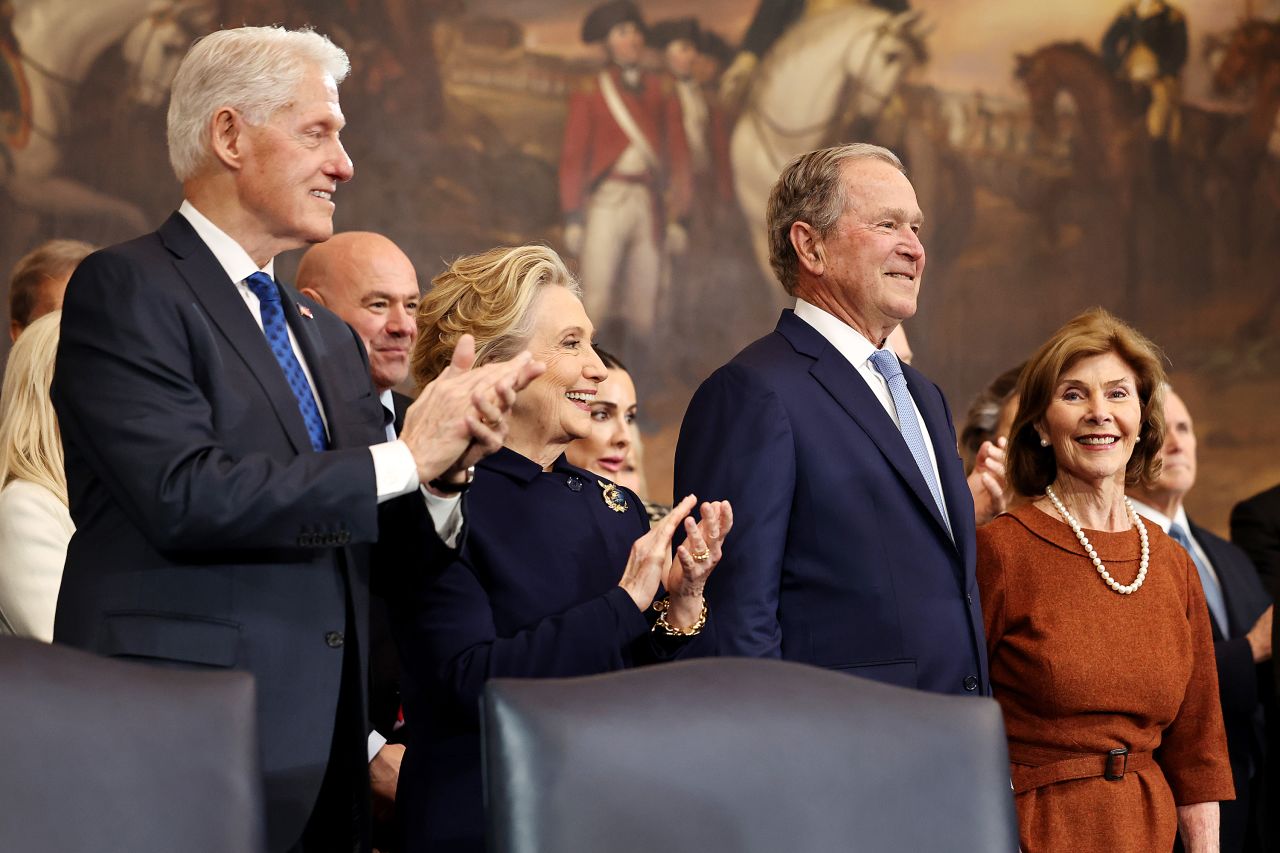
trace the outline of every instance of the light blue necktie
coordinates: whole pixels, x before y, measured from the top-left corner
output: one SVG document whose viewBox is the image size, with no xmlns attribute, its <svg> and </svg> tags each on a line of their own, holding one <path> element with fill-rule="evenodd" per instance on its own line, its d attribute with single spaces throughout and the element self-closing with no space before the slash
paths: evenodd
<svg viewBox="0 0 1280 853">
<path fill-rule="evenodd" d="M 245 279 L 245 284 L 259 299 L 261 317 L 265 335 L 274 356 L 279 364 L 299 406 L 313 449 L 317 451 L 326 450 L 327 438 L 324 423 L 310 385 L 289 341 L 288 332 L 278 287 L 272 278 L 262 272 L 256 272 Z"/>
<path fill-rule="evenodd" d="M 1169 535 L 1184 548 L 1191 557 L 1196 567 L 1200 579 L 1207 605 L 1223 637 L 1229 636 L 1229 623 L 1226 610 L 1225 601 L 1219 580 L 1208 565 L 1203 562 L 1192 545 L 1188 531 L 1177 523 L 1172 523 L 1169 530 Z"/>
<path fill-rule="evenodd" d="M 926 449 L 925 440 L 920 428 L 907 384 L 896 355 L 888 349 L 878 349 L 871 356 L 872 365 L 885 379 L 891 394 L 899 425 L 900 432 L 918 467 L 939 509 L 949 534 L 954 539 L 949 523 L 944 500 Z"/>
</svg>

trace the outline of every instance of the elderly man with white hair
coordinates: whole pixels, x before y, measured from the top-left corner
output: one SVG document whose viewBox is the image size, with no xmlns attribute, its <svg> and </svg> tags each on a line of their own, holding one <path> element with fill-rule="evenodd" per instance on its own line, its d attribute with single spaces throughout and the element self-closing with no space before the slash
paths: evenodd
<svg viewBox="0 0 1280 853">
<path fill-rule="evenodd" d="M 54 628 L 54 640 L 107 655 L 176 666 L 241 669 L 255 675 L 268 850 L 368 850 L 368 780 L 361 650 L 366 640 L 371 545 L 379 538 L 379 513 L 396 511 L 404 565 L 425 569 L 446 556 L 461 520 L 457 497 L 475 460 L 502 446 L 505 414 L 519 389 L 542 369 L 526 356 L 474 370 L 472 342 L 460 341 L 449 369 L 410 406 L 397 441 L 389 441 L 360 338 L 338 317 L 273 277 L 276 253 L 330 238 L 336 191 L 354 172 L 340 139 L 344 124 L 337 88 L 350 67 L 345 53 L 318 33 L 269 27 L 221 30 L 199 40 L 184 59 L 173 84 L 167 124 L 171 163 L 182 186 L 183 204 L 157 231 L 89 256 L 69 283 L 52 395 L 64 437 L 70 511 L 77 528 L 70 544 Z"/>
</svg>

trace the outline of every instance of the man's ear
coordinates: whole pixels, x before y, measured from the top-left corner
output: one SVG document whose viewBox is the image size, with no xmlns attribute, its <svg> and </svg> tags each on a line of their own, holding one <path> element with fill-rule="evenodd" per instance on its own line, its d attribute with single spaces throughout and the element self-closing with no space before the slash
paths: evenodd
<svg viewBox="0 0 1280 853">
<path fill-rule="evenodd" d="M 321 293 L 315 289 L 310 287 L 299 288 L 299 292 L 303 294 L 322 305 L 328 307 L 327 302 Z"/>
<path fill-rule="evenodd" d="M 243 116 L 232 107 L 222 107 L 215 112 L 211 119 L 209 128 L 211 147 L 214 157 L 227 168 L 235 170 L 242 168 L 247 140 L 244 130 L 246 126 Z"/>
<path fill-rule="evenodd" d="M 824 248 L 822 239 L 815 228 L 809 224 L 802 221 L 792 223 L 789 233 L 790 241 L 797 255 L 799 263 L 810 275 L 822 275 L 825 269 Z"/>
</svg>

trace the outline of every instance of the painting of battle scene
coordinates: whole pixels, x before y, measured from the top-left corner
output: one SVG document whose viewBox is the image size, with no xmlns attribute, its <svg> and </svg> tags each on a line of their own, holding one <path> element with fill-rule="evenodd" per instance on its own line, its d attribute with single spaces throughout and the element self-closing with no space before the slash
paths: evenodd
<svg viewBox="0 0 1280 853">
<path fill-rule="evenodd" d="M 1035 4 L 1014 0 L 637 0 L 634 12 L 592 16 L 593 2 L 550 0 L 0 0 L 0 268 L 7 272 L 28 248 L 55 235 L 108 244 L 154 228 L 181 199 L 164 148 L 164 108 L 175 65 L 193 39 L 222 25 L 313 25 L 351 53 L 353 72 L 340 91 L 356 178 L 337 192 L 336 228 L 381 231 L 406 250 L 425 284 L 450 258 L 501 244 L 543 241 L 572 259 L 602 344 L 624 357 L 638 381 L 651 494 L 669 501 L 674 439 L 689 395 L 712 369 L 772 326 L 785 299 L 767 268 L 762 223 L 769 186 L 792 155 L 843 140 L 872 140 L 901 153 L 925 211 L 928 264 L 918 315 L 906 324 L 916 363 L 944 387 L 959 425 L 973 396 L 1074 313 L 1098 303 L 1124 316 L 1165 348 L 1174 382 L 1198 421 L 1202 472 L 1189 509 L 1222 533 L 1231 504 L 1280 480 L 1280 215 L 1280 4 L 1241 0 L 1100 0 Z M 635 127 L 601 131 L 619 101 L 629 105 Z M 276 268 L 286 279 L 297 265 L 295 252 Z M 613 25 L 635 17 L 625 36 Z"/>
</svg>

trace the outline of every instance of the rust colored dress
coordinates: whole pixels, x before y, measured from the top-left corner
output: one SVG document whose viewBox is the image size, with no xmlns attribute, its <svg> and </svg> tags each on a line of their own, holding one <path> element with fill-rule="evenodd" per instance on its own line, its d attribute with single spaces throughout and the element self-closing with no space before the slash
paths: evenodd
<svg viewBox="0 0 1280 853">
<path fill-rule="evenodd" d="M 1027 853 L 1149 853 L 1172 850 L 1177 828 L 1176 806 L 1234 798 L 1221 712 L 1208 613 L 1196 570 L 1188 555 L 1155 525 L 1147 523 L 1151 561 L 1144 585 L 1131 595 L 1119 595 L 1105 585 L 1069 526 L 1028 503 L 978 529 L 977 576 L 982 600 L 993 690 L 1005 716 L 1022 852 Z M 1141 545 L 1133 529 L 1120 533 L 1084 531 L 1103 562 L 1119 583 L 1130 583 L 1137 575 Z M 1102 777 L 1106 752 L 1121 747 L 1130 749 L 1129 770 L 1115 782 Z"/>
</svg>

